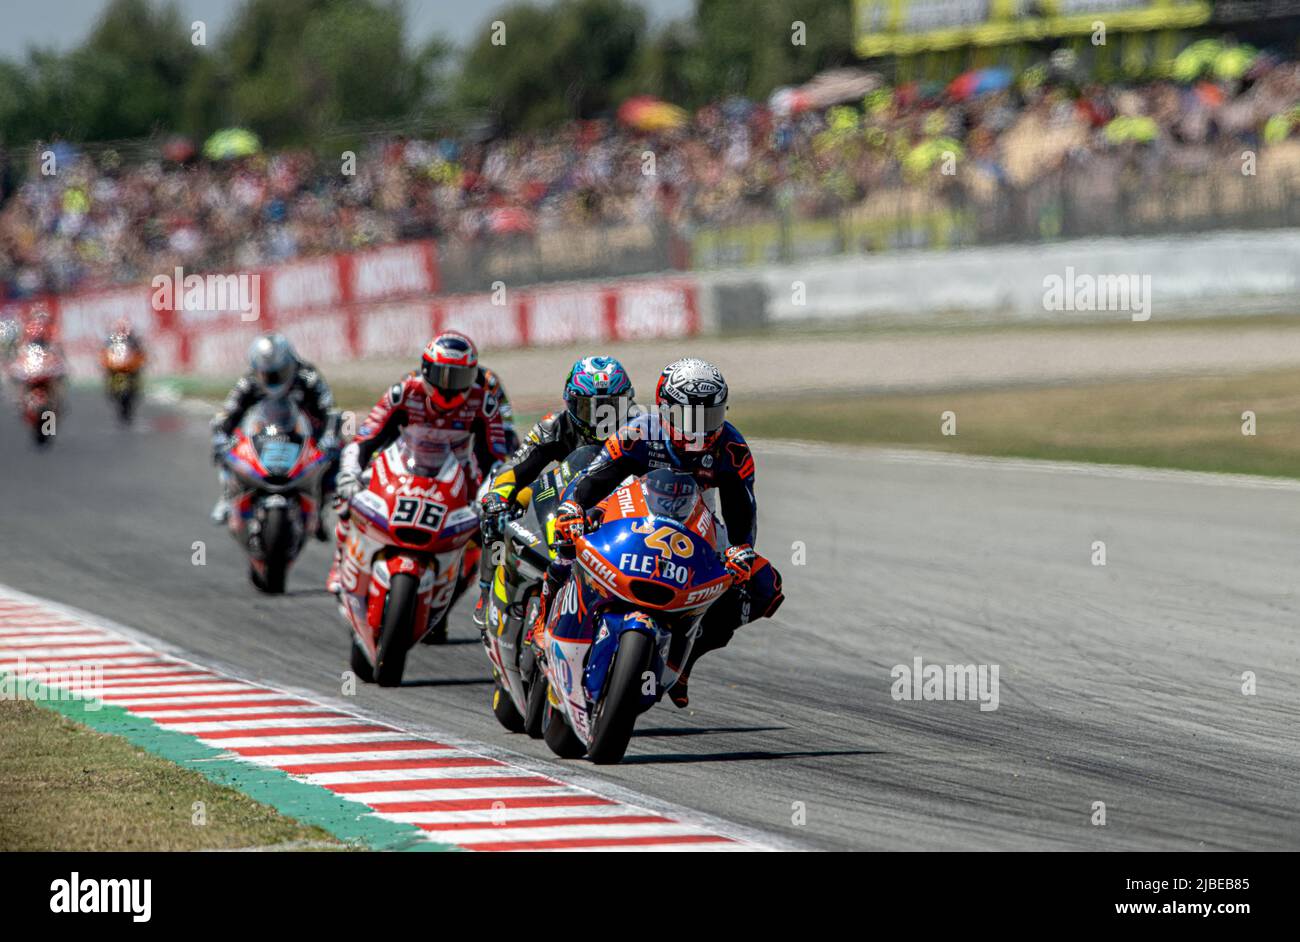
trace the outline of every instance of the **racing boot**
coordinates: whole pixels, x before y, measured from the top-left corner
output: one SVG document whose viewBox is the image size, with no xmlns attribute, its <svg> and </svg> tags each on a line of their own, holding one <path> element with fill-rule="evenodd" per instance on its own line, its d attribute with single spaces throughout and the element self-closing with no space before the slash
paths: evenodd
<svg viewBox="0 0 1300 942">
<path fill-rule="evenodd" d="M 447 628 L 449 609 L 441 617 L 420 640 L 421 644 L 430 645 L 444 645 L 448 642 Z"/>
<path fill-rule="evenodd" d="M 667 694 L 676 707 L 683 709 L 689 705 L 689 697 L 688 688 L 689 676 L 688 672 L 683 671 L 679 676 L 675 684 L 669 690 Z"/>
<path fill-rule="evenodd" d="M 704 646 L 702 637 L 692 651 L 690 657 L 675 683 L 668 691 L 669 699 L 680 709 L 685 709 L 689 704 L 689 693 L 688 688 L 690 673 L 696 663 L 702 655 L 713 648 Z"/>
<path fill-rule="evenodd" d="M 229 518 L 230 508 L 229 501 L 223 496 L 217 500 L 210 513 L 210 519 L 213 524 L 219 526 L 225 524 Z"/>
<path fill-rule="evenodd" d="M 531 648 L 535 657 L 540 657 L 542 653 L 540 639 L 544 635 L 546 622 L 551 600 L 556 590 L 556 583 L 550 569 L 548 569 L 539 598 L 539 606 L 537 616 L 527 630 L 524 639 L 524 645 Z"/>
<path fill-rule="evenodd" d="M 329 537 L 328 527 L 325 520 L 324 501 L 322 500 L 318 505 L 315 517 L 315 524 L 313 530 L 314 537 L 319 542 L 326 542 Z"/>
<path fill-rule="evenodd" d="M 338 553 L 337 553 L 327 576 L 327 591 L 336 596 L 340 595 L 342 590 L 340 576 L 340 563 L 338 559 Z"/>
<path fill-rule="evenodd" d="M 346 520 L 340 519 L 336 525 L 335 532 L 335 538 L 336 544 L 332 564 L 327 577 L 327 591 L 334 595 L 340 595 L 342 590 L 340 572 L 343 550 L 347 535 Z"/>
<path fill-rule="evenodd" d="M 472 618 L 475 625 L 481 630 L 485 630 L 486 626 L 485 622 L 488 596 L 493 584 L 489 581 L 479 581 L 480 593 L 474 608 Z"/>
</svg>

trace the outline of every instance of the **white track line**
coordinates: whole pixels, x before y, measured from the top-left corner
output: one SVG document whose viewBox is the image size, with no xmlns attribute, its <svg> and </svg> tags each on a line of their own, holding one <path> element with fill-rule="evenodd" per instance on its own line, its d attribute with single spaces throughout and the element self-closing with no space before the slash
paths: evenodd
<svg viewBox="0 0 1300 942">
<path fill-rule="evenodd" d="M 1008 471 L 1071 475 L 1087 477 L 1265 490 L 1300 491 L 1300 480 L 1233 473 L 1203 472 L 1121 465 L 983 456 L 857 445 L 843 445 L 785 440 L 762 440 L 756 451 L 796 457 L 821 456 L 846 459 L 868 458 L 890 463 L 913 464 L 972 469 L 991 469 Z"/>
</svg>

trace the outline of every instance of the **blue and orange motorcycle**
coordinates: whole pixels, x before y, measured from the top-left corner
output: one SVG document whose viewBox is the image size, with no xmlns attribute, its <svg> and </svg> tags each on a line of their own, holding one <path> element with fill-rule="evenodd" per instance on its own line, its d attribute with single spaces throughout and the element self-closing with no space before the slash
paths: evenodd
<svg viewBox="0 0 1300 942">
<path fill-rule="evenodd" d="M 543 738 L 555 754 L 569 759 L 585 755 L 600 765 L 623 760 L 638 716 L 657 703 L 676 681 L 698 635 L 704 612 L 732 586 L 732 578 L 717 552 L 718 522 L 705 504 L 693 477 L 668 469 L 658 469 L 617 489 L 591 512 L 588 532 L 574 541 L 574 572 L 550 607 L 543 637 L 535 639 L 547 688 L 542 724 Z"/>
</svg>

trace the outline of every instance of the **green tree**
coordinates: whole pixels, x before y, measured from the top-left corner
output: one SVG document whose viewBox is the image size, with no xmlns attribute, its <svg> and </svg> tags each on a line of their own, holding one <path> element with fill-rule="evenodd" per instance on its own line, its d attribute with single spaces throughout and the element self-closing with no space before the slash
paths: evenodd
<svg viewBox="0 0 1300 942">
<path fill-rule="evenodd" d="M 423 83 L 430 56 L 436 57 L 437 46 L 413 54 L 406 48 L 404 12 L 398 3 L 381 4 L 370 0 L 250 0 L 240 10 L 220 48 L 219 82 L 224 89 L 226 122 L 249 126 L 271 144 L 312 142 L 336 127 L 398 118 L 409 113 L 426 93 Z M 204 107 L 201 93 L 193 93 L 196 107 Z"/>
<path fill-rule="evenodd" d="M 491 110 L 508 127 L 538 128 L 576 117 L 594 117 L 611 108 L 633 91 L 633 70 L 646 34 L 645 11 L 629 0 L 563 0 L 549 7 L 527 2 L 513 4 L 492 15 L 505 26 L 505 44 L 494 44 L 496 30 L 490 25 L 466 53 L 457 98 L 466 107 Z"/>
<path fill-rule="evenodd" d="M 826 68 L 856 61 L 852 49 L 852 0 L 698 0 L 691 21 L 693 41 L 679 65 L 690 90 L 689 103 L 696 105 L 734 94 L 762 100 L 778 87 L 803 82 Z M 802 23 L 802 36 L 796 36 L 794 24 Z"/>
<path fill-rule="evenodd" d="M 145 136 L 158 129 L 173 127 L 180 114 L 180 90 L 200 57 L 174 4 L 154 7 L 146 0 L 112 0 L 84 43 L 65 55 L 31 49 L 24 66 L 5 64 L 0 75 L 0 132 L 12 141 L 61 137 L 89 141 Z"/>
</svg>

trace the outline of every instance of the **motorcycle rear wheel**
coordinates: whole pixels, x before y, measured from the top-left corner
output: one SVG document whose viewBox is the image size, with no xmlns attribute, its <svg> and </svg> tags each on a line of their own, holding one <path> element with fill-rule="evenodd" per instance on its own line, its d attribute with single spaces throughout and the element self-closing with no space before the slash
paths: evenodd
<svg viewBox="0 0 1300 942">
<path fill-rule="evenodd" d="M 523 730 L 530 738 L 537 739 L 543 737 L 545 711 L 547 704 L 547 690 L 548 684 L 539 667 L 534 678 L 528 688 L 528 692 Z"/>
<path fill-rule="evenodd" d="M 628 747 L 640 709 L 643 678 L 650 665 L 654 650 L 653 643 L 648 636 L 638 631 L 627 631 L 620 638 L 614 664 L 605 685 L 601 707 L 594 721 L 591 746 L 587 753 L 595 764 L 613 764 L 621 761 Z"/>
<path fill-rule="evenodd" d="M 581 758 L 586 752 L 585 746 L 569 726 L 561 711 L 550 704 L 548 699 L 544 709 L 543 728 L 543 738 L 547 746 L 560 758 L 573 759 Z M 539 682 L 544 688 L 548 682 L 543 678 L 539 678 Z"/>
<path fill-rule="evenodd" d="M 411 641 L 415 612 L 418 599 L 419 581 L 417 577 L 408 573 L 402 573 L 392 577 L 385 605 L 376 659 L 375 678 L 379 686 L 396 686 L 400 684 Z"/>
</svg>

